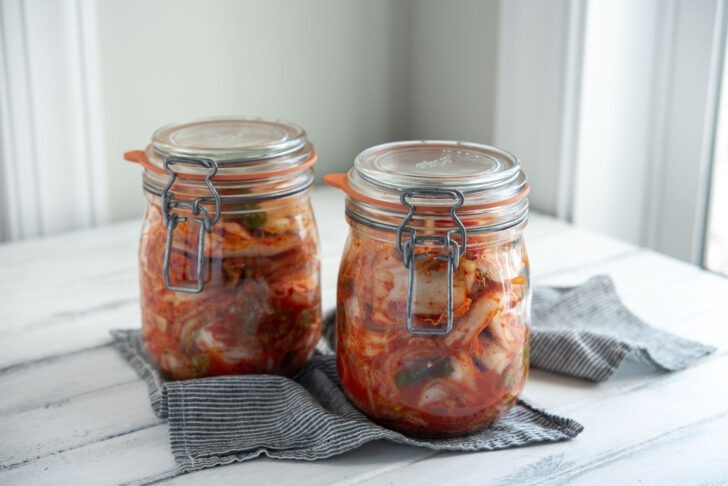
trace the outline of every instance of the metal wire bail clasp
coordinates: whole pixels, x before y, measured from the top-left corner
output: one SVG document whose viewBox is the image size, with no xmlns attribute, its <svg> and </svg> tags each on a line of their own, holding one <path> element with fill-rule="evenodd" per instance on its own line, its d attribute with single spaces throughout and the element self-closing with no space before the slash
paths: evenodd
<svg viewBox="0 0 728 486">
<path fill-rule="evenodd" d="M 398 226 L 396 243 L 398 252 L 402 256 L 405 267 L 409 269 L 407 288 L 406 324 L 408 331 L 415 334 L 434 335 L 443 335 L 451 332 L 453 325 L 453 278 L 454 270 L 458 268 L 460 257 L 466 250 L 466 230 L 462 222 L 456 214 L 456 210 L 464 204 L 464 194 L 457 190 L 423 189 L 406 189 L 401 193 L 400 200 L 403 205 L 408 208 L 408 213 Z M 426 242 L 442 245 L 446 253 L 438 255 L 434 258 L 447 262 L 447 323 L 445 328 L 415 328 L 412 323 L 413 307 L 413 291 L 415 275 L 415 260 L 425 258 L 427 253 L 415 254 L 415 246 Z M 431 235 L 417 235 L 415 229 L 407 225 L 415 213 L 415 209 L 408 198 L 415 197 L 441 197 L 448 196 L 455 200 L 449 211 L 450 217 L 457 227 L 449 230 L 443 236 Z M 456 233 L 460 235 L 460 244 L 452 240 L 452 236 Z"/>
<path fill-rule="evenodd" d="M 205 158 L 170 156 L 165 159 L 164 167 L 171 177 L 161 195 L 163 221 L 167 228 L 167 236 L 164 259 L 163 272 L 164 281 L 167 288 L 174 291 L 190 293 L 199 293 L 203 290 L 204 264 L 204 234 L 211 232 L 213 226 L 220 218 L 221 207 L 220 196 L 210 180 L 217 173 L 218 167 L 214 160 Z M 194 216 L 193 220 L 200 225 L 198 237 L 197 268 L 197 283 L 195 287 L 176 286 L 170 284 L 169 271 L 174 231 L 179 223 L 187 221 L 187 217 L 181 217 L 173 210 L 179 208 L 188 208 Z M 172 169 L 172 165 L 183 164 L 206 168 L 205 183 L 210 192 L 211 196 L 199 197 L 191 201 L 177 200 L 171 189 L 178 175 Z M 214 201 L 214 217 L 211 217 L 207 209 L 202 203 L 204 201 Z"/>
</svg>

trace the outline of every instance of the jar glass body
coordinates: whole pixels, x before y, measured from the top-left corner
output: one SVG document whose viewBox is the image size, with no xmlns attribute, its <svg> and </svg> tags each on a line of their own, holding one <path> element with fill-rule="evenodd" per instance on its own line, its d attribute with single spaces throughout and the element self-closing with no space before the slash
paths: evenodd
<svg viewBox="0 0 728 486">
<path fill-rule="evenodd" d="M 530 302 L 529 265 L 522 234 L 525 222 L 497 231 L 486 232 L 468 231 L 466 249 L 453 272 L 452 289 L 453 328 L 449 333 L 437 335 L 423 335 L 410 332 L 406 326 L 409 271 L 396 247 L 396 232 L 372 227 L 348 218 L 350 229 L 339 272 L 337 302 L 337 362 L 340 379 L 347 396 L 360 410 L 382 425 L 410 434 L 433 436 L 459 435 L 485 428 L 514 405 L 528 375 Z M 445 327 L 447 303 L 447 261 L 437 257 L 445 252 L 441 244 L 419 245 L 415 250 L 412 298 L 412 324 L 416 329 Z M 437 234 L 438 219 L 424 217 L 418 223 L 422 232 Z M 465 226 L 472 228 L 475 220 L 464 219 Z M 349 199 L 348 206 L 360 206 Z"/>
<path fill-rule="evenodd" d="M 312 354 L 321 332 L 318 236 L 308 189 L 291 195 L 252 202 L 228 202 L 236 193 L 234 187 L 219 191 L 224 196 L 219 217 L 209 231 L 203 231 L 203 290 L 197 294 L 170 290 L 164 281 L 166 240 L 171 237 L 170 257 L 167 272 L 171 286 L 190 287 L 197 284 L 197 264 L 201 226 L 189 209 L 177 208 L 176 213 L 187 220 L 178 224 L 170 236 L 163 216 L 161 197 L 146 190 L 148 201 L 139 251 L 143 341 L 148 353 L 166 375 L 174 379 L 183 379 L 228 374 L 267 373 L 293 376 Z M 206 187 L 199 182 L 187 188 L 192 196 Z M 184 197 L 184 189 L 174 187 L 177 197 Z M 237 195 L 250 194 L 252 189 L 243 189 Z"/>
</svg>

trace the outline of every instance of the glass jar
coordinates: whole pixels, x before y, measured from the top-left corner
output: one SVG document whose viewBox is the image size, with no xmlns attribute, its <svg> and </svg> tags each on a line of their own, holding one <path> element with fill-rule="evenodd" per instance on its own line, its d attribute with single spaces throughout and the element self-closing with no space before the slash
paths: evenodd
<svg viewBox="0 0 728 486">
<path fill-rule="evenodd" d="M 391 143 L 362 151 L 347 174 L 328 174 L 324 181 L 346 192 L 346 218 L 351 227 L 340 266 L 337 299 L 337 365 L 341 384 L 351 402 L 372 419 L 388 427 L 413 435 L 450 436 L 484 429 L 514 405 L 528 375 L 530 298 L 529 265 L 522 234 L 528 216 L 528 186 L 517 157 L 492 147 L 465 143 L 419 141 Z"/>
<path fill-rule="evenodd" d="M 321 334 L 320 275 L 317 231 L 310 200 L 316 154 L 303 129 L 288 122 L 250 118 L 224 118 L 170 126 L 157 130 L 145 151 L 126 152 L 125 158 L 144 166 L 143 187 L 148 201 L 139 251 L 143 342 L 148 353 L 168 378 L 182 379 L 229 374 L 266 373 L 292 376 L 308 360 Z"/>
</svg>

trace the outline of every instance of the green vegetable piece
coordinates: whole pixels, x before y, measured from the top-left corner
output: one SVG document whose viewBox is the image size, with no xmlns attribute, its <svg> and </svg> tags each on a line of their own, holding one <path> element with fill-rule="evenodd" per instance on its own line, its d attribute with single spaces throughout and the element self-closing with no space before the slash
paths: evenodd
<svg viewBox="0 0 728 486">
<path fill-rule="evenodd" d="M 192 365 L 196 374 L 198 375 L 202 375 L 206 372 L 209 365 L 209 356 L 202 354 L 198 354 L 191 358 Z"/>
<path fill-rule="evenodd" d="M 265 212 L 258 212 L 250 214 L 246 218 L 246 225 L 252 229 L 260 228 L 258 227 L 262 226 L 266 222 L 267 216 Z"/>
<path fill-rule="evenodd" d="M 411 370 L 404 370 L 397 374 L 395 379 L 395 383 L 398 388 L 402 388 L 411 384 L 414 380 L 415 371 Z"/>
<path fill-rule="evenodd" d="M 305 310 L 301 311 L 297 317 L 296 322 L 297 325 L 306 328 L 310 328 L 311 324 L 313 320 L 313 314 L 309 311 Z"/>
<path fill-rule="evenodd" d="M 453 373 L 453 369 L 449 356 L 434 363 L 430 362 L 420 363 L 411 368 L 400 371 L 395 378 L 395 383 L 398 388 L 417 385 L 424 380 L 430 378 L 444 378 L 449 376 Z"/>
<path fill-rule="evenodd" d="M 245 203 L 232 203 L 230 209 L 231 211 L 238 212 L 246 212 L 252 210 L 259 209 L 260 204 L 255 202 L 249 202 Z"/>
</svg>

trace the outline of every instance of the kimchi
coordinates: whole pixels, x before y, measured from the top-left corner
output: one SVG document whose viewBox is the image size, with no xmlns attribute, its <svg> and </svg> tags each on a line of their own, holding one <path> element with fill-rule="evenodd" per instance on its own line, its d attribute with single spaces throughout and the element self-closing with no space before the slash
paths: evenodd
<svg viewBox="0 0 728 486">
<path fill-rule="evenodd" d="M 453 279 L 453 327 L 450 333 L 441 335 L 413 335 L 403 324 L 406 309 L 408 272 L 392 244 L 364 236 L 354 228 L 347 244 L 341 266 L 338 286 L 337 333 L 338 370 L 343 387 L 354 404 L 383 425 L 417 435 L 448 435 L 461 434 L 486 427 L 513 406 L 524 385 L 528 372 L 529 329 L 527 319 L 528 261 L 522 239 L 480 244 L 471 241 L 467 251 L 461 258 Z M 443 327 L 445 319 L 445 262 L 435 257 L 440 251 L 431 249 L 416 264 L 415 281 L 423 283 L 414 292 L 414 325 L 418 327 Z"/>
<path fill-rule="evenodd" d="M 424 436 L 448 436 L 468 433 L 488 427 L 515 404 L 528 376 L 530 295 L 529 263 L 522 235 L 528 215 L 528 184 L 515 156 L 489 146 L 456 142 L 411 141 L 375 146 L 361 153 L 348 173 L 328 175 L 324 181 L 346 192 L 346 213 L 350 231 L 340 265 L 337 298 L 337 365 L 342 387 L 353 404 L 377 423 L 406 433 Z"/>
<path fill-rule="evenodd" d="M 125 158 L 144 167 L 143 185 L 148 202 L 139 251 L 142 328 L 142 339 L 149 356 L 170 379 L 183 379 L 230 374 L 266 373 L 293 376 L 311 356 L 321 332 L 318 236 L 310 199 L 316 153 L 304 130 L 293 123 L 271 119 L 232 117 L 208 119 L 158 128 L 146 150 L 125 153 Z"/>
<path fill-rule="evenodd" d="M 158 204 L 150 204 L 146 213 L 140 249 L 140 268 L 142 311 L 142 335 L 146 350 L 168 376 L 178 379 L 227 374 L 268 373 L 291 375 L 300 369 L 312 353 L 321 331 L 319 268 L 316 228 L 307 195 L 289 197 L 297 201 L 278 201 L 261 206 L 259 210 L 225 213 L 204 238 L 204 290 L 198 294 L 178 292 L 165 287 L 163 264 L 167 231 Z M 168 278 L 173 286 L 196 281 L 199 224 L 184 222 L 174 232 Z"/>
</svg>

